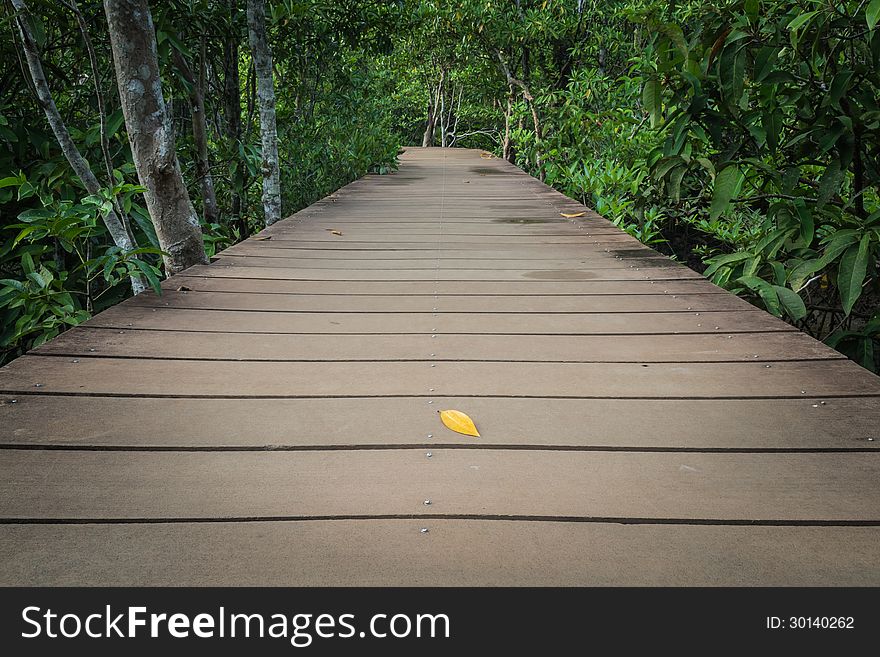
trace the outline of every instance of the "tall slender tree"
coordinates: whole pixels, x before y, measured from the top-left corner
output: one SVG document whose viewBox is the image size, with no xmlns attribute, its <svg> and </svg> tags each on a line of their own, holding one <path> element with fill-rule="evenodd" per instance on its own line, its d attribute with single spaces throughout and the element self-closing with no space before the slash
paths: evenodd
<svg viewBox="0 0 880 657">
<path fill-rule="evenodd" d="M 28 6 L 24 0 L 12 0 L 12 4 L 17 13 L 16 22 L 21 39 L 26 62 L 38 101 L 44 112 L 54 135 L 66 159 L 89 194 L 98 194 L 102 187 L 87 161 L 79 151 L 56 105 L 46 78 L 36 43 L 30 25 L 30 16 Z M 125 251 L 132 251 L 137 245 L 119 215 L 111 208 L 104 217 L 104 223 L 115 245 Z M 138 294 L 146 288 L 140 277 L 132 274 L 131 283 L 133 293 Z"/>
<path fill-rule="evenodd" d="M 272 55 L 267 36 L 265 12 L 265 0 L 247 0 L 247 13 L 250 44 L 256 77 L 257 93 L 261 131 L 263 188 L 262 197 L 266 225 L 270 225 L 281 219 L 282 211 L 276 118 Z"/>
<path fill-rule="evenodd" d="M 163 96 L 158 64 L 156 40 L 152 16 L 146 0 L 103 0 L 107 19 L 120 98 L 133 157 L 140 182 L 146 189 L 144 196 L 164 257 L 166 269 L 169 274 L 177 273 L 193 265 L 207 262 L 199 221 L 182 177 L 176 153 L 173 131 Z"/>
<path fill-rule="evenodd" d="M 176 66 L 181 76 L 186 82 L 190 106 L 193 139 L 195 148 L 195 157 L 196 171 L 202 195 L 203 215 L 206 223 L 218 223 L 220 219 L 220 212 L 216 197 L 210 165 L 208 146 L 208 129 L 205 108 L 204 92 L 205 86 L 205 43 L 202 39 L 198 61 L 198 74 L 194 73 L 187 59 L 177 48 L 173 49 L 172 55 Z"/>
<path fill-rule="evenodd" d="M 225 135 L 236 149 L 241 141 L 241 98 L 242 94 L 239 70 L 239 39 L 234 36 L 225 40 L 223 54 L 223 104 L 224 126 Z M 248 223 L 243 214 L 243 200 L 239 185 L 233 184 L 230 193 L 230 213 L 233 222 L 237 223 L 241 237 L 245 239 L 248 235 Z M 237 0 L 227 0 L 227 6 L 230 34 L 237 35 L 239 9 Z M 235 163 L 231 165 L 231 175 L 235 178 Z"/>
</svg>

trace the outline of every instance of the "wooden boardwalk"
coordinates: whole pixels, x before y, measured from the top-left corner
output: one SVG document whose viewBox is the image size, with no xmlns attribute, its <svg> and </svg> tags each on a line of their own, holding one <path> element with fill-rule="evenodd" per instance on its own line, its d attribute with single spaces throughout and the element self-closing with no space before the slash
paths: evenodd
<svg viewBox="0 0 880 657">
<path fill-rule="evenodd" d="M 505 585 L 693 585 L 880 584 L 880 380 L 828 348 L 642 245 L 595 214 L 566 218 L 585 209 L 502 161 L 468 150 L 411 149 L 395 175 L 365 177 L 279 224 L 166 282 L 164 295 L 145 294 L 122 303 L 0 370 L 0 584 Z M 457 435 L 439 423 L 438 409 L 463 410 L 475 420 L 482 438 Z"/>
</svg>

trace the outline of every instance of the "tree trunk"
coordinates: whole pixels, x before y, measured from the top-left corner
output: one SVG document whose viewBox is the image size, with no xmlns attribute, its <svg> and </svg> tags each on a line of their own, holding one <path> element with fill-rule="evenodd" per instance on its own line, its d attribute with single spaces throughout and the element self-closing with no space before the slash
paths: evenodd
<svg viewBox="0 0 880 657">
<path fill-rule="evenodd" d="M 16 21 L 30 75 L 39 104 L 43 109 L 57 142 L 69 164 L 89 194 L 99 194 L 101 185 L 75 144 L 54 102 L 28 21 L 29 17 L 29 10 L 24 0 L 12 0 L 13 7 L 18 14 Z M 136 249 L 137 247 L 116 211 L 110 210 L 102 219 L 115 245 L 126 252 Z M 139 276 L 131 276 L 132 291 L 135 295 L 145 290 L 145 285 Z"/>
<path fill-rule="evenodd" d="M 144 197 L 157 234 L 168 274 L 175 274 L 193 265 L 207 263 L 199 222 L 180 171 L 170 119 L 163 97 L 157 57 L 154 25 L 146 0 L 103 0 L 107 18 L 119 93 L 133 157 L 141 185 L 146 188 Z"/>
<path fill-rule="evenodd" d="M 75 0 L 64 3 L 74 12 L 88 54 L 95 92 L 96 103 L 99 119 L 100 140 L 106 175 L 109 184 L 115 184 L 114 169 L 109 144 L 109 137 L 107 133 L 107 117 L 101 77 L 96 54 L 90 36 L 87 23 Z M 132 233 L 128 217 L 118 200 L 114 198 L 112 202 L 115 211 L 127 232 L 132 243 L 136 245 L 136 241 Z"/>
<path fill-rule="evenodd" d="M 435 128 L 436 114 L 436 109 L 433 105 L 429 105 L 428 117 L 425 130 L 423 136 L 422 147 L 431 147 L 433 144 L 433 140 Z"/>
<path fill-rule="evenodd" d="M 426 128 L 423 137 L 422 147 L 432 147 L 434 142 L 434 136 L 438 114 L 440 107 L 445 76 L 445 71 L 441 71 L 441 76 L 433 100 L 433 104 L 429 105 L 429 113 Z"/>
<path fill-rule="evenodd" d="M 236 151 L 241 139 L 241 88 L 239 70 L 239 55 L 238 40 L 234 34 L 227 37 L 224 48 L 224 111 L 226 136 L 234 144 Z M 232 221 L 239 226 L 240 237 L 244 240 L 248 235 L 248 228 L 246 219 L 242 217 L 242 207 L 240 191 L 235 185 L 235 174 L 234 170 L 230 172 L 233 185 L 231 192 L 231 209 Z M 237 0 L 228 0 L 228 9 L 233 26 L 238 12 Z"/>
<path fill-rule="evenodd" d="M 457 129 L 459 121 L 461 104 L 463 92 L 463 84 L 459 89 L 458 99 L 453 115 L 452 102 L 454 99 L 454 92 L 450 102 L 450 111 L 449 115 L 450 117 L 448 122 L 451 126 L 449 133 L 449 146 L 452 148 L 457 140 Z"/>
<path fill-rule="evenodd" d="M 270 225 L 281 219 L 282 209 L 280 185 L 280 168 L 279 164 L 273 74 L 272 53 L 267 40 L 265 14 L 265 0 L 247 0 L 247 14 L 250 44 L 255 70 L 261 131 L 263 188 L 262 195 L 266 225 Z"/>
<path fill-rule="evenodd" d="M 513 96 L 513 88 L 509 86 L 509 94 L 507 100 L 507 106 L 505 114 L 505 124 L 502 154 L 503 159 L 513 163 L 510 137 Z"/>
<path fill-rule="evenodd" d="M 495 51 L 505 77 L 509 86 L 516 86 L 520 88 L 521 92 L 529 107 L 532 115 L 535 135 L 536 145 L 535 159 L 539 178 L 542 182 L 545 177 L 543 169 L 542 146 L 542 133 L 540 120 L 533 96 L 528 86 L 525 82 L 514 77 L 513 76 L 500 51 Z"/>
<path fill-rule="evenodd" d="M 202 196 L 204 220 L 208 223 L 219 223 L 220 215 L 210 169 L 210 164 L 208 150 L 208 133 L 204 99 L 204 80 L 205 76 L 204 61 L 204 48 L 202 48 L 198 77 L 195 76 L 187 61 L 178 50 L 173 49 L 172 55 L 176 66 L 187 83 L 189 87 L 188 95 L 190 104 L 193 136 L 196 153 L 196 171 L 200 184 Z"/>
<path fill-rule="evenodd" d="M 440 104 L 440 121 L 441 143 L 441 147 L 446 148 L 447 146 L 447 119 L 445 107 L 445 93 L 441 95 Z"/>
</svg>

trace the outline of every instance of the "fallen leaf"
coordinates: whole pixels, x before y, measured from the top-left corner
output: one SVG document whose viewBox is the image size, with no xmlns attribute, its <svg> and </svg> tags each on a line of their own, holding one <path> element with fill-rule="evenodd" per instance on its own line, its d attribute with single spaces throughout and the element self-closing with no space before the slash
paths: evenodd
<svg viewBox="0 0 880 657">
<path fill-rule="evenodd" d="M 571 213 L 560 213 L 562 217 L 569 218 L 574 218 L 581 217 L 586 215 L 586 212 L 582 211 L 582 212 L 570 214 Z"/>
<path fill-rule="evenodd" d="M 191 291 L 190 287 L 184 286 L 183 285 L 176 288 L 176 291 L 183 292 Z"/>
<path fill-rule="evenodd" d="M 253 238 L 254 240 L 261 241 L 271 240 L 271 235 L 269 236 L 258 236 Z"/>
<path fill-rule="evenodd" d="M 486 159 L 493 159 L 493 155 L 489 153 L 485 152 L 481 152 L 480 155 L 481 158 Z"/>
<path fill-rule="evenodd" d="M 446 427 L 455 432 L 470 436 L 481 437 L 476 428 L 474 423 L 469 416 L 462 412 L 455 410 L 444 410 L 439 412 L 441 420 Z"/>
<path fill-rule="evenodd" d="M 341 236 L 344 234 L 340 231 L 336 230 L 330 230 L 329 232 L 334 235 Z"/>
</svg>

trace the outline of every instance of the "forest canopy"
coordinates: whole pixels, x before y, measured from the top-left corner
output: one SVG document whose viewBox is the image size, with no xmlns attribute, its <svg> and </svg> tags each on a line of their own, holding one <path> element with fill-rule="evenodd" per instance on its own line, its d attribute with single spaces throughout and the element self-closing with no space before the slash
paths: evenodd
<svg viewBox="0 0 880 657">
<path fill-rule="evenodd" d="M 641 241 L 688 264 L 715 282 L 831 345 L 869 369 L 878 369 L 880 332 L 878 257 L 880 253 L 880 0 L 734 0 L 711 3 L 682 0 L 278 0 L 167 0 L 4 0 L 0 26 L 3 32 L 0 86 L 0 363 L 14 357 L 133 293 L 157 285 L 164 276 L 194 264 L 367 173 L 392 176 L 401 146 L 477 147 L 512 162 L 598 212 Z"/>
</svg>

